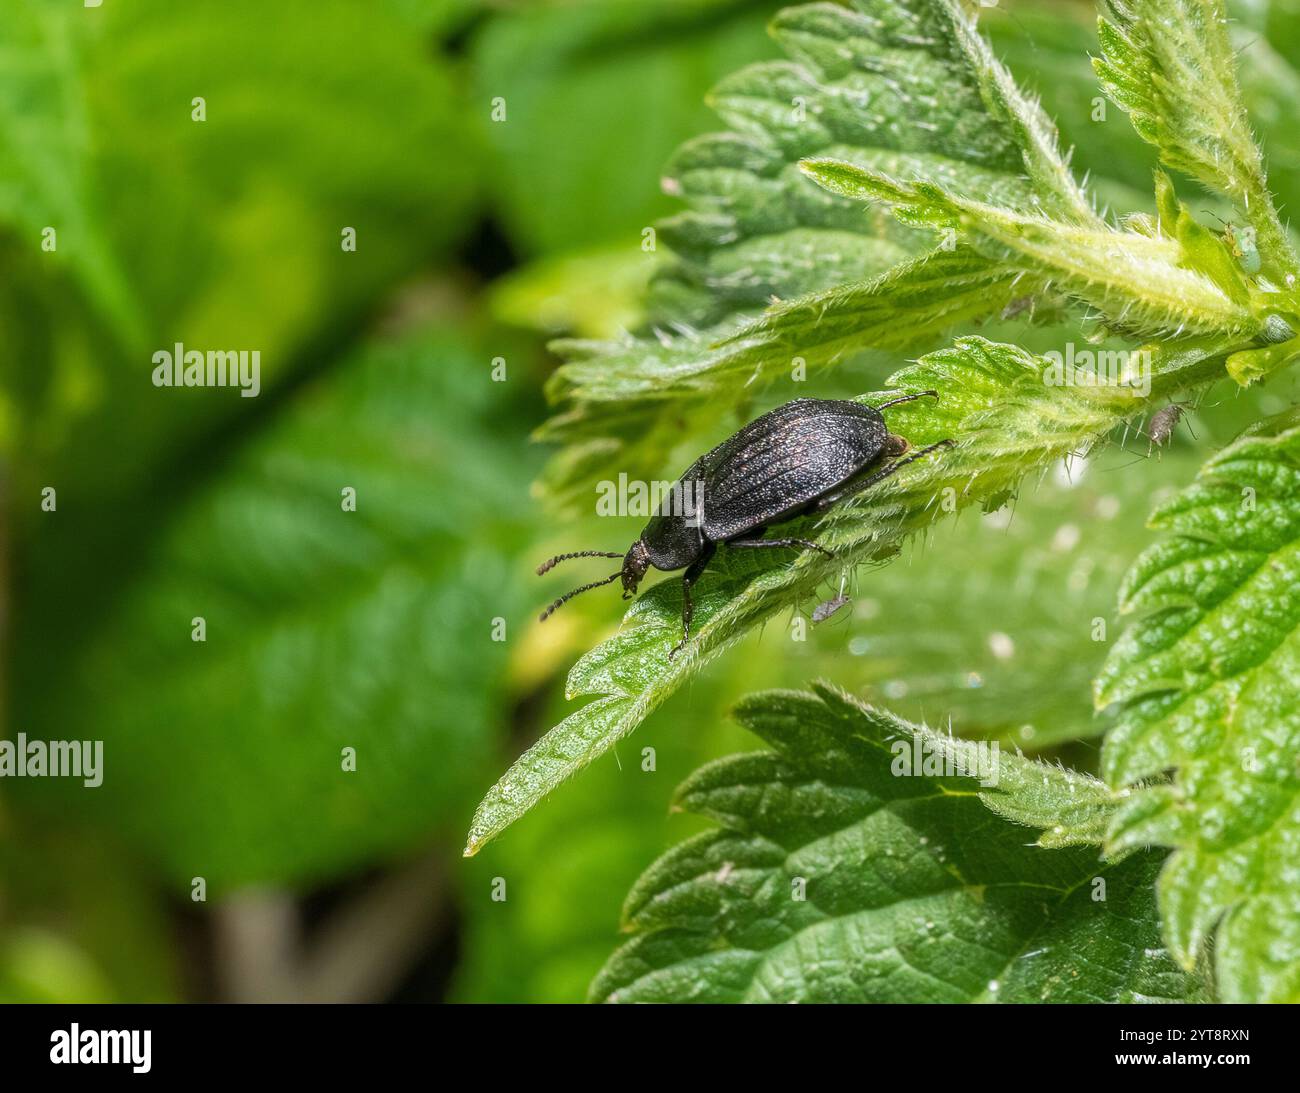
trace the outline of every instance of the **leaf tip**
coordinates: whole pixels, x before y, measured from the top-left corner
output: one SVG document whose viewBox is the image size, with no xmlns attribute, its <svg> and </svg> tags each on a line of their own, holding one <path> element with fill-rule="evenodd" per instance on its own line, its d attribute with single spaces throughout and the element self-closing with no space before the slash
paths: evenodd
<svg viewBox="0 0 1300 1093">
<path fill-rule="evenodd" d="M 797 166 L 800 172 L 807 176 L 816 180 L 826 175 L 834 168 L 844 166 L 841 162 L 832 157 L 820 156 L 803 157 L 798 161 Z"/>
</svg>

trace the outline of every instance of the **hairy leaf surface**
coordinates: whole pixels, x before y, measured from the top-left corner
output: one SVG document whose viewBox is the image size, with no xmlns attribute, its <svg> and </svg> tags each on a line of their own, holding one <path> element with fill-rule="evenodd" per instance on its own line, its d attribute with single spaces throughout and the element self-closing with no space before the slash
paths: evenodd
<svg viewBox="0 0 1300 1093">
<path fill-rule="evenodd" d="M 1300 430 L 1291 425 L 1243 438 L 1211 459 L 1193 485 L 1154 512 L 1152 523 L 1173 536 L 1140 556 L 1121 591 L 1122 610 L 1140 616 L 1116 645 L 1097 684 L 1097 704 L 1119 707 L 1118 723 L 1105 740 L 1104 772 L 1112 787 L 1133 787 L 1111 826 L 1109 845 L 1116 851 L 1154 843 L 1176 848 L 1160 881 L 1161 911 L 1171 950 L 1189 967 L 1207 940 L 1213 938 L 1220 991 L 1228 1001 L 1300 1001 L 1300 810 L 1300 709 L 1295 699 L 1300 680 Z"/>
<path fill-rule="evenodd" d="M 1103 88 L 1115 103 L 1128 112 L 1138 134 L 1157 148 L 1164 163 L 1234 200 L 1246 214 L 1275 273 L 1296 273 L 1297 259 L 1271 198 L 1262 153 L 1255 141 L 1237 78 L 1237 58 L 1228 34 L 1228 18 L 1223 0 L 1109 0 L 1098 28 L 1103 54 L 1093 62 Z"/>
<path fill-rule="evenodd" d="M 926 237 L 812 184 L 798 164 L 810 156 L 830 157 L 899 179 L 932 181 L 956 193 L 1051 210 L 1066 218 L 1088 220 L 1094 215 L 1055 146 L 1053 130 L 1036 105 L 1019 92 L 955 0 L 859 0 L 851 7 L 822 3 L 787 9 L 773 21 L 772 32 L 792 60 L 752 65 L 721 83 L 710 102 L 732 129 L 688 142 L 667 169 L 665 185 L 689 206 L 658 229 L 675 254 L 650 290 L 650 332 L 618 342 L 562 343 L 556 347 L 569 361 L 552 379 L 549 393 L 563 408 L 539 435 L 567 444 L 542 481 L 551 498 L 572 503 L 597 467 L 615 460 L 634 478 L 660 475 L 673 438 L 702 413 L 716 418 L 719 401 L 738 400 L 748 389 L 868 348 L 925 348 L 954 323 L 973 323 L 1001 312 L 1015 297 L 1041 290 L 1041 283 L 971 254 L 940 254 L 890 270 L 933 244 Z"/>
<path fill-rule="evenodd" d="M 628 733 L 692 674 L 749 630 L 859 562 L 883 562 L 897 554 L 904 540 L 946 514 L 973 503 L 1003 504 L 1027 471 L 1088 448 L 1114 426 L 1141 412 L 1167 393 L 1206 382 L 1223 368 L 1211 345 L 1154 354 L 1149 358 L 1151 389 L 1145 399 L 1136 388 L 1063 385 L 1050 361 L 1013 347 L 968 337 L 898 373 L 891 381 L 897 389 L 942 391 L 940 401 L 920 400 L 888 411 L 891 427 L 919 447 L 948 437 L 959 446 L 911 464 L 885 483 L 828 512 L 820 526 L 806 529 L 836 555 L 832 560 L 810 551 L 785 562 L 753 559 L 754 552 L 722 550 L 693 591 L 696 607 L 691 643 L 670 661 L 667 654 L 680 639 L 680 580 L 667 579 L 642 596 L 627 613 L 622 631 L 584 656 L 569 673 L 567 695 L 594 698 L 531 747 L 487 794 L 472 822 L 465 852 L 472 854 L 561 783 Z M 883 402 L 883 392 L 865 401 Z"/>
<path fill-rule="evenodd" d="M 773 691 L 747 698 L 737 714 L 771 749 L 729 757 L 699 769 L 678 791 L 678 807 L 709 817 L 721 825 L 670 850 L 642 876 L 625 903 L 625 927 L 638 935 L 615 954 L 592 986 L 592 999 L 606 1001 L 907 1002 L 1105 1002 L 1185 999 L 1199 994 L 1195 980 L 1181 972 L 1160 945 L 1151 882 L 1159 857 L 1143 853 L 1118 864 L 1102 864 L 1090 847 L 1045 851 L 1021 822 L 1071 832 L 1078 842 L 1095 838 L 1112 802 L 1098 781 L 1007 753 L 997 757 L 997 789 L 982 789 L 971 745 L 908 724 L 822 685 L 815 695 Z M 963 757 L 947 772 L 927 775 L 912 765 L 913 748 L 922 743 L 928 754 Z"/>
</svg>

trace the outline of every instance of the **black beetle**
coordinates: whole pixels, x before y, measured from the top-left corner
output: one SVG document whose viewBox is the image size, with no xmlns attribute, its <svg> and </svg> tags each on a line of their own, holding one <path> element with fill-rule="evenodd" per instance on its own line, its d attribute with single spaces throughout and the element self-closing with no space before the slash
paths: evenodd
<svg viewBox="0 0 1300 1093">
<path fill-rule="evenodd" d="M 900 458 L 910 447 L 908 441 L 889 432 L 881 410 L 923 397 L 939 397 L 934 390 L 894 398 L 877 408 L 852 401 L 804 398 L 791 401 L 754 420 L 688 467 L 627 553 L 583 550 L 555 556 L 537 568 L 540 576 L 562 561 L 583 557 L 624 558 L 620 571 L 563 595 L 542 612 L 541 622 L 572 597 L 622 578 L 625 599 L 633 595 L 649 567 L 671 572 L 683 568 L 683 637 L 670 657 L 688 641 L 693 610 L 690 589 L 712 559 L 719 542 L 731 548 L 766 548 L 796 546 L 832 554 L 812 541 L 798 538 L 761 538 L 768 526 L 824 510 L 890 476 L 909 463 L 954 442 L 945 439 Z"/>
</svg>

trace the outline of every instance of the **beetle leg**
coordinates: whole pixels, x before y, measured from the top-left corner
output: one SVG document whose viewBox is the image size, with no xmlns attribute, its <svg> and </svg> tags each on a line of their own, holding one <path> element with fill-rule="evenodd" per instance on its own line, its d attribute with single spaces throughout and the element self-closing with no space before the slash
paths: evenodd
<svg viewBox="0 0 1300 1093">
<path fill-rule="evenodd" d="M 873 408 L 879 411 L 889 407 L 927 397 L 939 398 L 939 392 L 932 390 L 928 390 L 920 392 L 897 397 Z"/>
<path fill-rule="evenodd" d="M 683 635 L 681 642 L 671 650 L 668 656 L 670 661 L 685 646 L 690 636 L 690 626 L 693 616 L 693 602 L 691 596 L 691 586 L 701 576 L 716 550 L 716 545 L 710 542 L 705 545 L 700 556 L 686 569 L 682 579 L 683 601 L 682 615 Z"/>
<path fill-rule="evenodd" d="M 850 484 L 843 489 L 820 499 L 811 509 L 815 512 L 821 512 L 846 499 L 893 475 L 903 467 L 939 449 L 953 446 L 955 442 L 949 439 L 941 441 L 918 450 L 905 458 L 900 459 L 884 468 Z"/>
<path fill-rule="evenodd" d="M 729 548 L 753 548 L 798 546 L 807 549 L 816 550 L 829 557 L 835 557 L 832 552 L 812 541 L 800 538 L 779 538 L 775 539 L 741 539 L 731 540 L 726 543 Z"/>
</svg>

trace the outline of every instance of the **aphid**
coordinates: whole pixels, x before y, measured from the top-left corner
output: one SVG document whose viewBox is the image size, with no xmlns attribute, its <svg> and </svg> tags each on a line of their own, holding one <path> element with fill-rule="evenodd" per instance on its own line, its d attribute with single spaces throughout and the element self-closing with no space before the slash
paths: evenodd
<svg viewBox="0 0 1300 1093">
<path fill-rule="evenodd" d="M 1262 264 L 1256 241 L 1255 229 L 1251 227 L 1237 229 L 1230 224 L 1225 227 L 1224 241 L 1245 272 L 1252 274 L 1258 273 Z"/>
<path fill-rule="evenodd" d="M 803 538 L 762 538 L 768 527 L 808 514 L 821 512 L 887 478 L 906 465 L 954 442 L 947 439 L 910 453 L 909 441 L 888 431 L 881 410 L 923 397 L 939 397 L 934 390 L 894 398 L 877 408 L 847 400 L 797 399 L 760 416 L 696 461 L 683 474 L 627 552 L 583 551 L 558 555 L 537 568 L 539 576 L 566 559 L 582 557 L 623 557 L 621 570 L 561 596 L 542 613 L 541 622 L 574 596 L 622 578 L 624 600 L 633 595 L 650 566 L 666 572 L 683 569 L 682 641 L 670 652 L 670 658 L 688 642 L 693 611 L 691 589 L 723 542 L 731 549 L 797 547 L 834 555 L 817 544 Z"/>
<path fill-rule="evenodd" d="M 1185 411 L 1184 405 L 1179 403 L 1171 403 L 1152 415 L 1147 432 L 1149 440 L 1156 446 L 1164 446 L 1170 439 L 1177 425 Z"/>
<path fill-rule="evenodd" d="M 1007 320 L 1015 317 L 1026 311 L 1032 311 L 1035 301 L 1033 295 L 1025 295 L 1012 299 L 1001 312 L 1000 319 Z"/>
<path fill-rule="evenodd" d="M 1246 273 L 1255 274 L 1260 271 L 1262 263 L 1258 249 L 1256 231 L 1254 226 L 1238 227 L 1211 213 L 1225 226 L 1221 237 L 1224 244 Z"/>
<path fill-rule="evenodd" d="M 1146 435 L 1149 441 L 1148 451 L 1145 456 L 1139 455 L 1138 458 L 1109 469 L 1114 470 L 1121 470 L 1144 458 L 1149 458 L 1154 448 L 1163 447 L 1171 440 L 1174 431 L 1188 408 L 1189 403 L 1171 402 L 1153 414 L 1147 428 Z M 1190 423 L 1187 430 L 1191 432 Z M 1194 440 L 1196 434 L 1192 433 Z"/>
<path fill-rule="evenodd" d="M 842 577 L 839 590 L 835 597 L 819 604 L 813 611 L 811 617 L 814 624 L 821 623 L 832 616 L 850 602 L 849 596 L 844 595 L 844 581 Z"/>
</svg>

